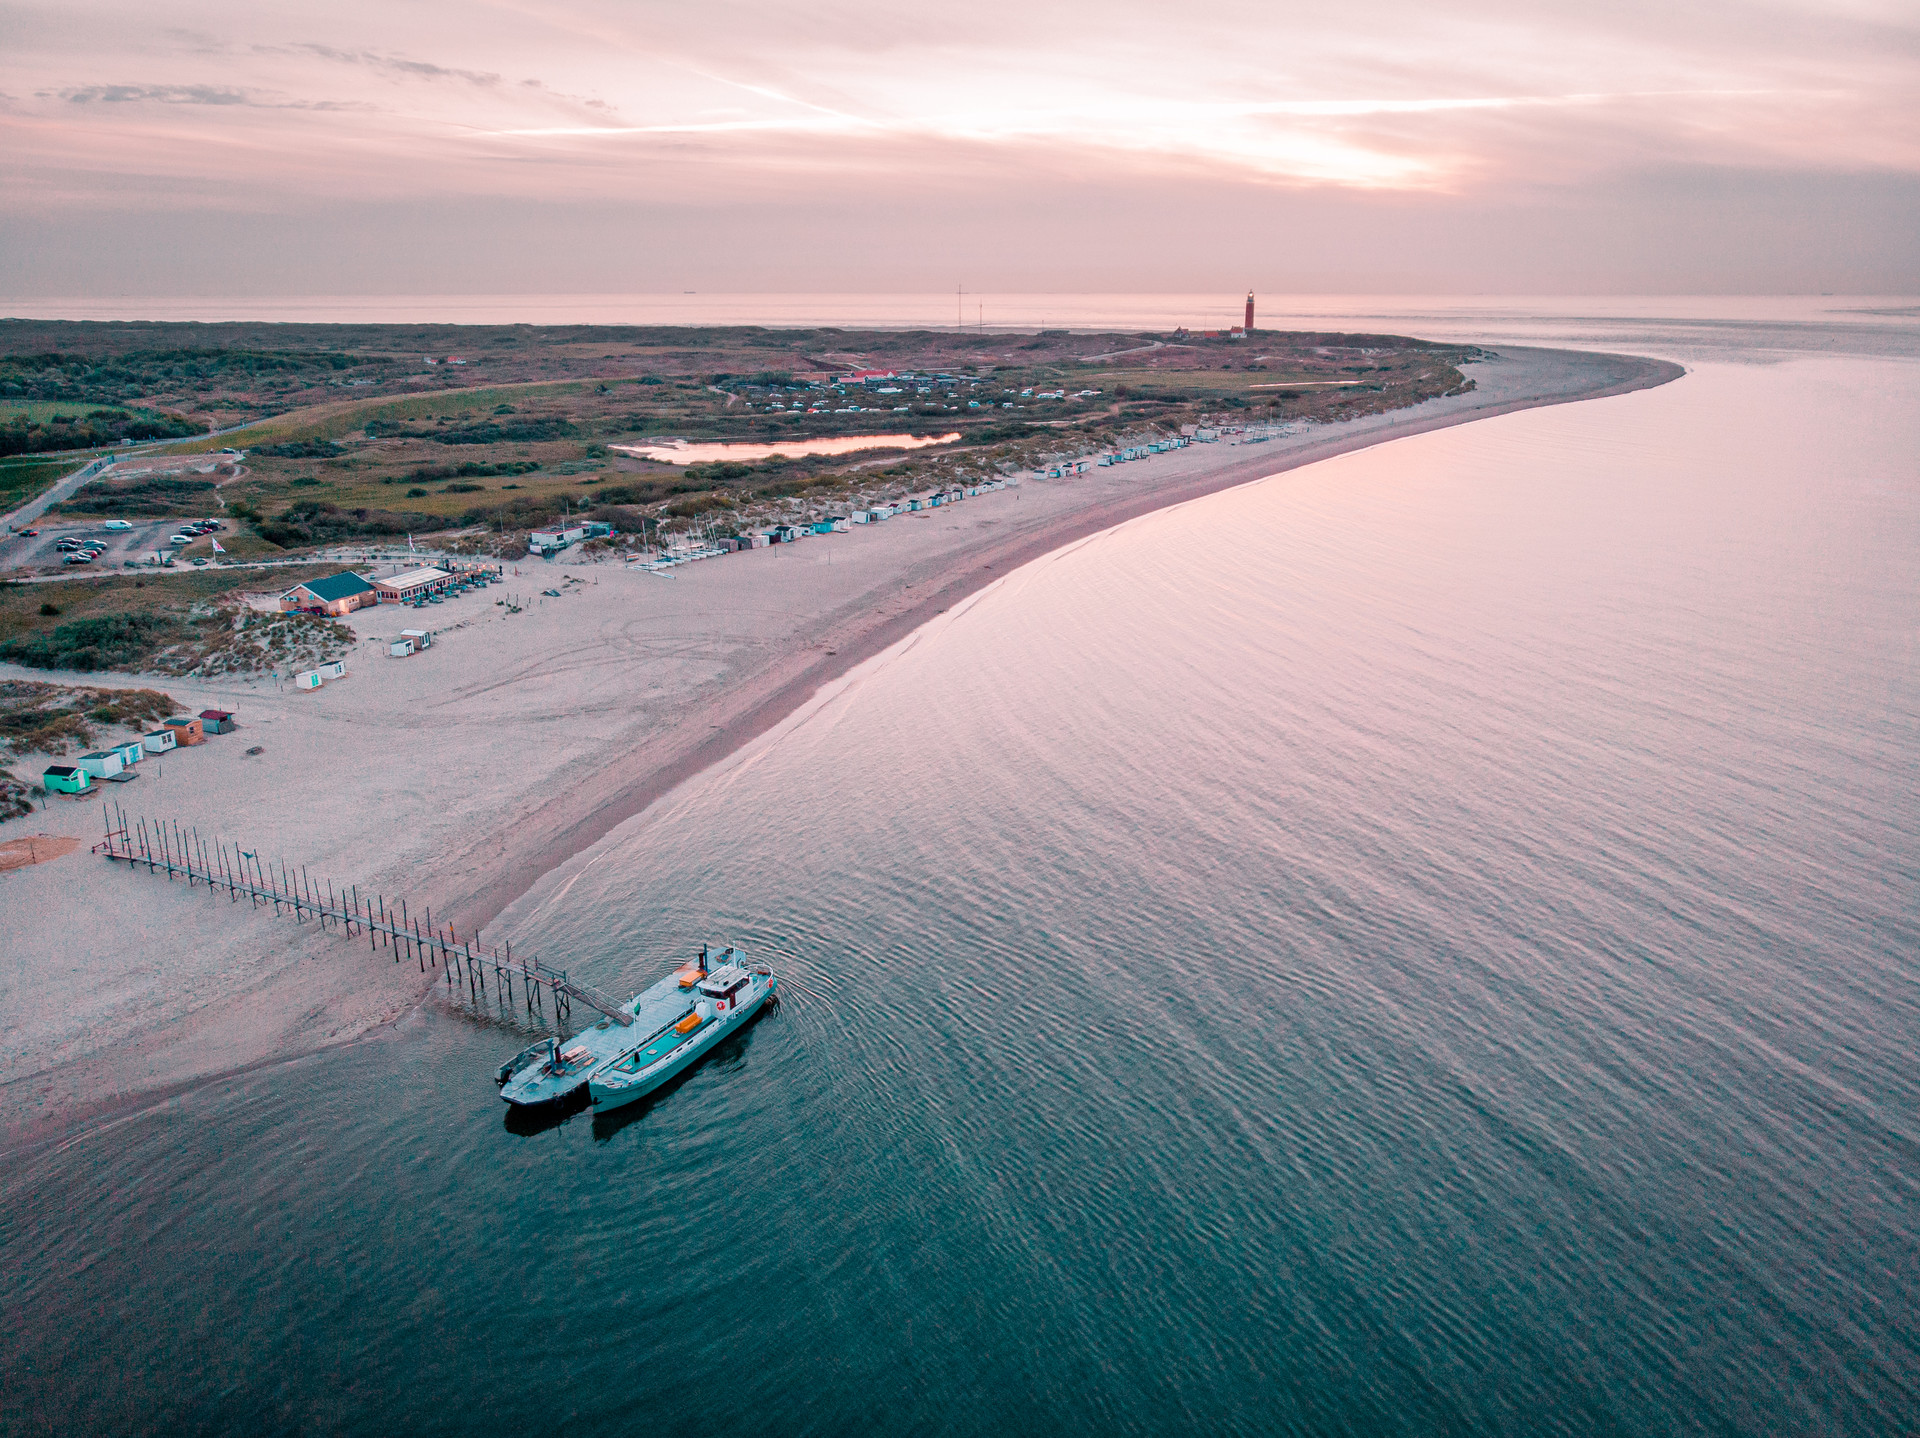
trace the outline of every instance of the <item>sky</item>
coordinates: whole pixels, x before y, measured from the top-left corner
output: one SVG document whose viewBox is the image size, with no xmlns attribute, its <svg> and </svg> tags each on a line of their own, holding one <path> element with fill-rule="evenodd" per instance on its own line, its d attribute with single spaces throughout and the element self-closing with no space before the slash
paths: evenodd
<svg viewBox="0 0 1920 1438">
<path fill-rule="evenodd" d="M 1585 294 L 1920 293 L 1920 6 L 1908 0 L 1754 3 L 1349 0 L 1339 5 L 1209 0 L 867 5 L 629 0 L 281 0 L 265 5 L 199 0 L 0 0 L 0 296 L 666 292 L 1189 291 L 1251 287 L 1274 293 Z"/>
</svg>

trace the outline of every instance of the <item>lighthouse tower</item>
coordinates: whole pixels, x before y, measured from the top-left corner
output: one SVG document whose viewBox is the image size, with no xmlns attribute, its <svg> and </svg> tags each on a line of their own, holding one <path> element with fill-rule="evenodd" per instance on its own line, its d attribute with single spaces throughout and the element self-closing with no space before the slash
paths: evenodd
<svg viewBox="0 0 1920 1438">
<path fill-rule="evenodd" d="M 1250 334 L 1254 329 L 1255 311 L 1254 295 L 1250 288 L 1246 298 L 1244 329 Z"/>
</svg>

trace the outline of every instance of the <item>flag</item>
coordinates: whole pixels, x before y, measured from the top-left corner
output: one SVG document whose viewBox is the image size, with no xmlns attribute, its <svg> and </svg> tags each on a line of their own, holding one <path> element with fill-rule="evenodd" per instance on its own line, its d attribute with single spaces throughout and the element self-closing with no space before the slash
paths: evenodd
<svg viewBox="0 0 1920 1438">
<path fill-rule="evenodd" d="M 212 540 L 212 550 L 216 553 L 226 553 L 225 549 L 221 546 L 216 538 Z"/>
</svg>

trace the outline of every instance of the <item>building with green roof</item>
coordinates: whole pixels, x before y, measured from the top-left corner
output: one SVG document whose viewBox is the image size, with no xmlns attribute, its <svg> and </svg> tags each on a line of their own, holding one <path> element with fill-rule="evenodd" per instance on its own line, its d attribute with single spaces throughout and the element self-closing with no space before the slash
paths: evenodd
<svg viewBox="0 0 1920 1438">
<path fill-rule="evenodd" d="M 374 585 L 365 577 L 349 571 L 302 583 L 285 592 L 279 601 L 283 612 L 316 613 L 339 617 L 358 609 L 378 604 L 378 593 Z"/>
</svg>

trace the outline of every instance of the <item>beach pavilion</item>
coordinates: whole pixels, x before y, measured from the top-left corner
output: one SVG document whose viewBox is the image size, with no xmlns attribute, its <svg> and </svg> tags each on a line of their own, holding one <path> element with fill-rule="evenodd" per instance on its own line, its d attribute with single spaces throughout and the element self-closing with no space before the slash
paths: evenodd
<svg viewBox="0 0 1920 1438">
<path fill-rule="evenodd" d="M 379 599 L 385 602 L 400 602 L 441 591 L 452 583 L 452 577 L 445 571 L 435 568 L 417 568 L 375 581 Z"/>
<path fill-rule="evenodd" d="M 360 608 L 376 604 L 379 598 L 375 585 L 359 574 L 348 572 L 341 573 L 296 585 L 281 596 L 280 605 L 283 612 L 319 613 L 339 617 Z"/>
</svg>

